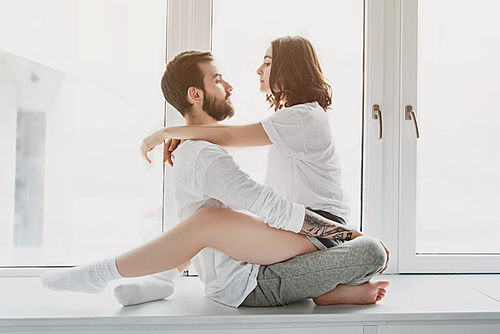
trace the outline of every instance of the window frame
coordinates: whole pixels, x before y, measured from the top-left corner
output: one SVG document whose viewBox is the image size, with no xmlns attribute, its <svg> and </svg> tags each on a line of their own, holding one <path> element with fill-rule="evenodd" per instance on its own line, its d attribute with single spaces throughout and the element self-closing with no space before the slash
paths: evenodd
<svg viewBox="0 0 500 334">
<path fill-rule="evenodd" d="M 212 30 L 213 4 L 212 0 L 167 0 L 167 8 L 166 46 L 165 63 L 167 63 L 182 51 L 192 50 L 211 51 L 212 47 Z M 164 164 L 163 171 L 163 190 L 164 202 L 163 211 L 163 231 L 167 230 L 175 225 L 179 222 L 173 190 L 170 186 L 170 181 L 172 178 L 172 169 L 166 164 Z M 185 125 L 185 121 L 178 111 L 165 102 L 164 113 L 164 126 Z"/>
<path fill-rule="evenodd" d="M 166 0 L 166 25 L 165 29 L 166 33 L 165 48 L 165 64 L 180 52 L 193 49 L 210 51 L 212 42 L 212 11 L 213 5 L 212 0 Z M 177 211 L 175 205 L 175 199 L 170 184 L 172 170 L 169 166 L 163 165 L 163 197 L 162 220 L 162 231 L 166 230 L 178 223 Z M 54 266 L 17 266 L 13 267 L 0 267 L 0 277 L 30 277 L 37 276 L 49 270 L 59 270 L 69 268 L 72 266 L 62 266 L 58 267 Z M 164 102 L 164 126 L 182 125 L 186 123 L 180 114 L 171 106 Z"/>
<path fill-rule="evenodd" d="M 397 131 L 398 125 L 397 112 L 399 101 L 399 64 L 399 23 L 398 10 L 399 0 L 365 0 L 364 100 L 363 121 L 363 141 L 362 194 L 362 231 L 368 235 L 383 240 L 385 245 L 391 252 L 386 274 L 395 274 L 399 272 L 398 263 L 399 231 L 398 202 L 399 186 L 398 171 L 399 151 Z M 381 112 L 379 119 L 374 119 L 373 110 L 374 105 L 378 105 Z M 382 138 L 380 139 L 380 127 L 382 123 Z"/>
<path fill-rule="evenodd" d="M 500 254 L 489 255 L 461 254 L 416 254 L 416 145 L 413 125 L 404 119 L 404 106 L 412 105 L 418 116 L 417 99 L 417 48 L 418 0 L 364 0 L 364 54 L 362 170 L 361 226 L 364 233 L 382 239 L 391 252 L 387 274 L 412 273 L 500 273 Z M 180 52 L 191 49 L 212 50 L 212 40 L 213 0 L 167 0 L 166 63 Z M 178 222 L 173 194 L 169 186 L 171 168 L 164 166 L 163 178 L 164 190 L 162 225 L 164 231 Z M 49 267 L 2 267 L 0 271 L 0 277 L 37 276 Z M 164 103 L 164 126 L 184 124 L 184 120 L 175 109 Z M 382 113 L 382 119 L 374 119 L 373 105 L 379 105 Z M 382 139 L 379 139 L 380 121 L 382 125 Z"/>
<path fill-rule="evenodd" d="M 417 141 L 413 122 L 405 120 L 405 106 L 411 105 L 418 116 L 417 96 L 418 26 L 418 0 L 365 0 L 365 86 L 363 161 L 363 231 L 367 234 L 382 239 L 391 251 L 387 274 L 411 273 L 500 273 L 500 254 L 485 255 L 479 254 L 417 254 L 416 249 L 416 167 Z M 374 119 L 372 109 L 374 104 L 379 104 L 383 117 L 383 139 L 378 141 L 379 121 Z"/>
<path fill-rule="evenodd" d="M 17 265 L 0 265 L 0 277 L 33 277 L 38 276 L 44 272 L 49 271 L 54 271 L 61 270 L 73 267 L 73 265 L 46 265 L 42 264 L 34 265 Z M 164 218 L 162 214 L 162 221 L 156 220 L 155 223 L 155 233 L 161 229 L 164 225 Z M 158 45 L 160 49 L 165 49 L 166 38 L 163 45 Z M 160 199 L 160 193 L 158 190 L 158 196 L 155 196 L 159 203 Z M 50 66 L 50 64 L 46 64 L 42 62 L 40 64 L 43 66 Z M 159 116 L 160 105 L 156 104 L 159 108 L 156 110 L 158 111 L 157 115 Z M 71 72 L 68 72 L 69 75 L 75 75 Z M 162 14 L 162 10 L 159 17 L 164 18 L 161 14 Z M 23 57 L 23 53 L 20 53 L 19 56 Z M 164 208 L 162 206 L 161 211 L 163 212 Z M 141 143 L 139 141 L 138 145 Z"/>
<path fill-rule="evenodd" d="M 400 220 L 399 228 L 400 236 L 399 259 L 399 273 L 500 273 L 500 254 L 417 254 L 416 249 L 416 228 L 417 174 L 417 142 L 413 121 L 407 121 L 404 116 L 405 106 L 412 105 L 418 119 L 417 93 L 418 67 L 418 0 L 403 0 L 401 4 L 401 48 L 401 73 L 400 77 L 401 87 L 400 91 L 401 101 L 399 108 L 399 118 L 401 155 L 400 170 Z"/>
<path fill-rule="evenodd" d="M 432 255 L 416 254 L 416 152 L 415 131 L 413 123 L 406 121 L 404 117 L 404 107 L 411 104 L 416 110 L 418 0 L 364 0 L 364 53 L 362 171 L 361 228 L 366 234 L 382 239 L 391 252 L 387 274 L 412 273 L 488 273 L 499 272 L 500 264 L 500 255 L 468 255 L 438 254 Z M 179 15 L 172 17 L 173 8 L 189 11 L 194 1 L 169 0 L 169 18 L 180 21 L 174 36 L 167 35 L 167 45 L 172 46 L 178 36 L 191 36 L 183 47 L 167 48 L 167 59 L 186 49 L 192 48 L 204 50 L 211 50 L 213 10 L 213 0 L 198 1 L 197 6 L 202 2 L 203 10 L 191 11 L 189 15 Z M 182 124 L 176 111 L 169 106 L 167 110 L 167 125 Z M 379 105 L 382 113 L 382 120 L 373 118 L 373 105 Z M 382 139 L 379 139 L 380 122 L 382 122 Z M 174 212 L 166 204 L 165 209 Z M 201 37 L 196 40 L 193 36 Z"/>
</svg>

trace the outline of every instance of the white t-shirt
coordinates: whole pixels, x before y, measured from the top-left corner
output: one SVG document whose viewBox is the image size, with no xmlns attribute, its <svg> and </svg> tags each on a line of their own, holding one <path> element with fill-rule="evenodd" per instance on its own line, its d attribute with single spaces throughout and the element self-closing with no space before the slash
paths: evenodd
<svg viewBox="0 0 500 334">
<path fill-rule="evenodd" d="M 296 105 L 281 110 L 260 122 L 273 144 L 270 148 L 265 183 L 272 186 L 278 194 L 289 201 L 302 204 L 310 208 L 329 212 L 344 219 L 347 224 L 350 213 L 350 208 L 347 204 L 349 197 L 342 188 L 340 182 L 340 166 L 327 114 L 317 102 Z"/>
<path fill-rule="evenodd" d="M 194 141 L 188 140 L 181 144 L 174 152 L 173 185 L 177 203 L 178 215 L 181 221 L 186 218 L 202 207 L 221 208 L 231 206 L 247 210 L 256 215 L 269 225 L 276 228 L 280 228 L 296 232 L 300 231 L 304 220 L 305 206 L 286 201 L 277 195 L 271 187 L 258 184 L 239 168 L 231 156 L 221 147 L 205 141 Z M 192 262 L 200 278 L 205 285 L 205 294 L 210 298 L 216 301 L 229 306 L 238 307 L 257 284 L 258 265 L 236 260 L 223 253 L 211 248 L 205 248 L 193 258 Z"/>
</svg>

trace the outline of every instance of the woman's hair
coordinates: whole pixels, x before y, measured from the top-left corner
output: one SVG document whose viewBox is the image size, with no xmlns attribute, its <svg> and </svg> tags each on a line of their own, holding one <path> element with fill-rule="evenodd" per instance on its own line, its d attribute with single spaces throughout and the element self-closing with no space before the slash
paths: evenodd
<svg viewBox="0 0 500 334">
<path fill-rule="evenodd" d="M 210 52 L 192 51 L 185 51 L 176 56 L 167 64 L 166 69 L 161 81 L 161 88 L 166 101 L 179 111 L 183 117 L 190 112 L 192 104 L 187 100 L 187 92 L 190 87 L 195 87 L 204 90 L 204 75 L 199 66 L 198 63 L 213 61 L 213 57 Z"/>
<path fill-rule="evenodd" d="M 326 82 L 315 50 L 310 41 L 303 37 L 299 36 L 287 36 L 275 40 L 271 42 L 272 48 L 272 64 L 269 81 L 271 93 L 267 95 L 267 100 L 276 111 L 286 107 L 309 102 L 318 102 L 321 107 L 326 111 L 332 103 L 332 93 L 331 86 Z"/>
</svg>

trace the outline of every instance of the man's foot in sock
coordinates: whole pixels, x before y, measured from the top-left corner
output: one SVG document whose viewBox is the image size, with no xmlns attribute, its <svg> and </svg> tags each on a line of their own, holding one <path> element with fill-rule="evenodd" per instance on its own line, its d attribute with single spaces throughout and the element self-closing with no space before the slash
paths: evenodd
<svg viewBox="0 0 500 334">
<path fill-rule="evenodd" d="M 115 287 L 114 292 L 116 298 L 119 303 L 124 306 L 129 306 L 164 299 L 170 297 L 174 291 L 174 284 L 173 279 L 180 274 L 176 269 L 165 272 L 139 278 L 134 278 Z"/>
<path fill-rule="evenodd" d="M 56 272 L 47 272 L 41 275 L 40 279 L 42 286 L 54 291 L 61 291 L 82 292 L 94 294 L 101 293 L 107 285 L 101 286 L 95 284 L 92 281 L 90 273 L 90 268 L 87 266 L 83 266 Z"/>
<path fill-rule="evenodd" d="M 116 268 L 114 259 L 108 259 L 103 261 L 85 265 L 62 271 L 52 272 L 46 272 L 41 275 L 40 279 L 42 286 L 54 291 L 60 291 L 81 292 L 94 294 L 101 293 L 108 284 L 108 282 L 121 277 Z"/>
<path fill-rule="evenodd" d="M 383 299 L 386 293 L 386 289 L 389 285 L 389 281 L 379 281 L 377 282 L 369 282 L 359 285 L 350 285 L 340 284 L 333 290 L 321 296 L 314 298 L 314 302 L 318 305 L 322 306 L 326 305 L 345 304 L 375 304 Z"/>
<path fill-rule="evenodd" d="M 169 283 L 161 281 L 152 276 L 135 278 L 128 282 L 123 283 L 115 287 L 114 292 L 115 297 L 120 304 L 124 306 L 130 306 L 168 298 L 174 293 L 174 286 L 173 282 Z"/>
</svg>

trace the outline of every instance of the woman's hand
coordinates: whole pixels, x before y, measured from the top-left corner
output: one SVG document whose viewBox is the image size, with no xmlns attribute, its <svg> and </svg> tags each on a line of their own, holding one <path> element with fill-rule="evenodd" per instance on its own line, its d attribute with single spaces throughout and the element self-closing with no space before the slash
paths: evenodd
<svg viewBox="0 0 500 334">
<path fill-rule="evenodd" d="M 384 268 L 378 273 L 381 274 L 387 269 L 389 261 L 389 256 L 390 252 L 389 251 L 381 240 L 378 241 L 382 244 L 382 245 L 386 253 L 387 257 L 386 263 Z"/>
<path fill-rule="evenodd" d="M 163 133 L 163 129 L 157 131 L 143 140 L 140 150 L 141 150 L 141 155 L 150 163 L 152 162 L 151 161 L 148 156 L 147 153 L 154 149 L 157 146 L 163 143 L 165 139 Z"/>
</svg>

